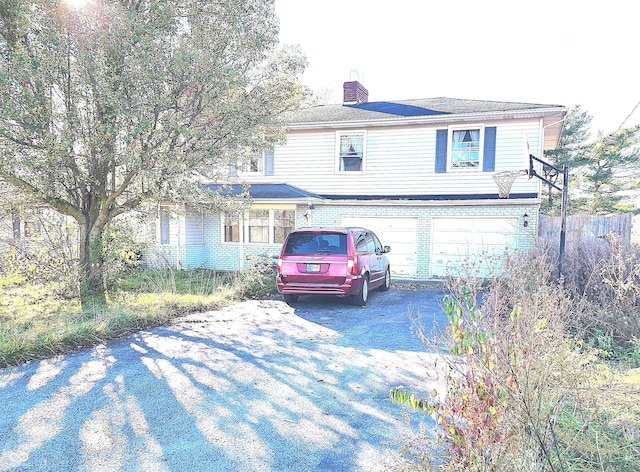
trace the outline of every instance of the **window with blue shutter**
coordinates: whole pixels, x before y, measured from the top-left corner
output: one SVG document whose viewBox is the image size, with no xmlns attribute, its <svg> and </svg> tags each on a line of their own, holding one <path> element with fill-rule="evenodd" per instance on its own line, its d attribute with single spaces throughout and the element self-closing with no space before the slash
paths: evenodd
<svg viewBox="0 0 640 472">
<path fill-rule="evenodd" d="M 480 166 L 484 172 L 493 172 L 495 168 L 496 138 L 496 127 L 484 127 L 479 126 L 470 128 L 456 127 L 436 131 L 436 150 L 435 173 L 445 173 L 448 169 L 452 171 L 459 169 L 473 169 L 480 170 Z M 450 144 L 451 149 L 447 149 Z"/>
</svg>

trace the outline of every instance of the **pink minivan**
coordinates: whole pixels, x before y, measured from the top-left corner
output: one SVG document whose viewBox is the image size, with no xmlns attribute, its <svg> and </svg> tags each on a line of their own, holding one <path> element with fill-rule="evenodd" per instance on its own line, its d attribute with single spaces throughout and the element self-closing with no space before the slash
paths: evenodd
<svg viewBox="0 0 640 472">
<path fill-rule="evenodd" d="M 372 231 L 362 228 L 305 228 L 292 231 L 284 242 L 277 266 L 277 288 L 288 304 L 297 301 L 299 295 L 317 295 L 321 294 L 351 296 L 357 306 L 366 306 L 369 291 L 374 289 L 389 290 L 391 283 L 389 262 L 386 255 L 390 250 L 389 246 L 382 246 L 378 238 Z"/>
</svg>

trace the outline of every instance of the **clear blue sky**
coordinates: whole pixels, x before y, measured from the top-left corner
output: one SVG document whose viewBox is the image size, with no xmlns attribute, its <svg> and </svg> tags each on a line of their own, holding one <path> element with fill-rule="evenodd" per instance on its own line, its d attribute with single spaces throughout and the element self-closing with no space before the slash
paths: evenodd
<svg viewBox="0 0 640 472">
<path fill-rule="evenodd" d="M 471 99 L 516 101 L 570 106 L 579 105 L 593 116 L 593 131 L 615 131 L 640 101 L 640 60 L 637 55 L 640 42 L 640 3 L 630 0 L 611 0 L 595 2 L 572 0 L 537 0 L 530 2 L 507 0 L 461 0 L 454 2 L 431 0 L 326 0 L 319 1 L 275 0 L 276 12 L 280 20 L 280 38 L 283 43 L 300 45 L 309 62 L 304 82 L 315 90 L 332 89 L 335 104 L 341 101 L 342 83 L 357 77 L 368 90 L 370 101 L 393 100 L 444 96 Z M 640 123 L 640 106 L 625 124 L 626 128 Z"/>
</svg>

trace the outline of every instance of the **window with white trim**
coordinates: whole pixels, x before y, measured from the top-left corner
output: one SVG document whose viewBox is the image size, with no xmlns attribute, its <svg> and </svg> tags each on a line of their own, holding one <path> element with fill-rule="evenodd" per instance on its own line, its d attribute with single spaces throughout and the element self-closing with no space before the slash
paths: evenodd
<svg viewBox="0 0 640 472">
<path fill-rule="evenodd" d="M 23 213 L 17 210 L 13 210 L 11 213 L 11 233 L 14 239 L 19 239 L 23 238 L 30 239 L 41 239 L 44 231 L 44 226 L 38 210 L 35 212 L 27 212 Z"/>
<path fill-rule="evenodd" d="M 251 210 L 248 212 L 247 231 L 247 239 L 249 243 L 269 243 L 269 210 Z"/>
<path fill-rule="evenodd" d="M 482 157 L 484 130 L 482 126 L 459 128 L 450 128 L 449 139 L 449 152 L 448 161 L 450 169 L 478 169 L 482 168 Z"/>
<path fill-rule="evenodd" d="M 295 210 L 274 210 L 274 223 L 273 227 L 274 243 L 283 244 L 287 236 L 295 227 Z"/>
<path fill-rule="evenodd" d="M 248 157 L 243 163 L 241 170 L 244 173 L 254 174 L 258 174 L 262 175 L 264 172 L 264 152 L 254 152 L 248 156 Z"/>
<path fill-rule="evenodd" d="M 337 132 L 336 138 L 337 156 L 337 172 L 363 172 L 365 168 L 366 131 L 354 131 L 352 132 Z"/>
<path fill-rule="evenodd" d="M 42 237 L 42 226 L 40 222 L 36 220 L 25 220 L 24 223 L 24 234 L 25 238 L 32 238 L 36 239 Z"/>
<path fill-rule="evenodd" d="M 267 209 L 253 209 L 246 212 L 242 222 L 242 242 L 250 244 L 282 244 L 289 233 L 295 226 L 295 210 Z M 237 213 L 222 214 L 223 241 L 227 243 L 236 243 L 240 242 L 240 221 Z"/>
<path fill-rule="evenodd" d="M 224 233 L 223 242 L 240 242 L 240 232 L 239 217 L 237 213 L 228 213 L 223 215 L 223 223 Z"/>
</svg>

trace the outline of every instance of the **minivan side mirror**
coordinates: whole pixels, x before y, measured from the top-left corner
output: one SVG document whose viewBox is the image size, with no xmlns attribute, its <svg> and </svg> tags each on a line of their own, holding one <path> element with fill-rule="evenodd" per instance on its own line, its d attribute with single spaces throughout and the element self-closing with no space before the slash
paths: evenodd
<svg viewBox="0 0 640 472">
<path fill-rule="evenodd" d="M 391 250 L 389 245 L 385 245 L 383 248 L 383 253 L 389 253 L 390 251 Z"/>
</svg>

